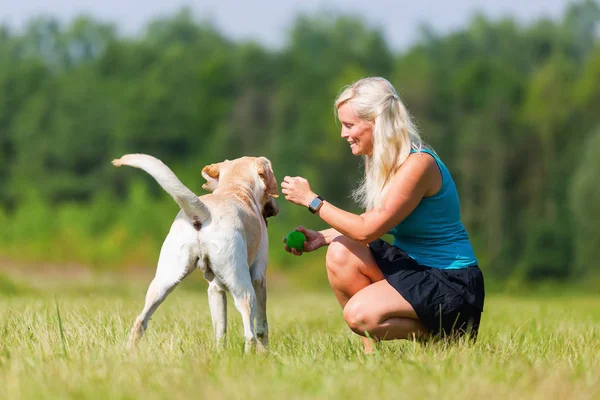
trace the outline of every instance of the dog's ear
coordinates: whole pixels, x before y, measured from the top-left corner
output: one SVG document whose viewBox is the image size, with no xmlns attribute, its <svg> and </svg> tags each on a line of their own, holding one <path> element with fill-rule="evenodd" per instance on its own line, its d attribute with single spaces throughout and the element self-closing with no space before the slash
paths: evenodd
<svg viewBox="0 0 600 400">
<path fill-rule="evenodd" d="M 267 218 L 276 216 L 279 212 L 279 208 L 278 205 L 273 197 L 269 197 L 269 198 L 264 207 L 263 211 L 263 215 L 265 219 Z"/>
<path fill-rule="evenodd" d="M 202 188 L 206 190 L 211 192 L 215 190 L 218 186 L 220 171 L 221 163 L 216 163 L 218 164 L 213 164 L 205 166 L 202 170 L 202 176 L 206 179 L 206 183 L 202 185 Z"/>
<path fill-rule="evenodd" d="M 270 196 L 275 198 L 279 197 L 279 193 L 277 183 L 273 173 L 270 160 L 264 157 L 259 157 L 259 161 L 257 167 L 257 171 L 259 176 L 263 181 L 265 185 L 266 189 L 266 193 Z"/>
</svg>

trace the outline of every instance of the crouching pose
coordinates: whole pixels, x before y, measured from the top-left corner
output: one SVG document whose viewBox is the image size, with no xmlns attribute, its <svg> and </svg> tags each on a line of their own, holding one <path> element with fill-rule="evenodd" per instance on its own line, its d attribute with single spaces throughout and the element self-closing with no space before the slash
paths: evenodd
<svg viewBox="0 0 600 400">
<path fill-rule="evenodd" d="M 467 233 L 461 221 L 459 199 L 456 186 L 448 169 L 432 149 L 423 144 L 407 111 L 393 86 L 384 78 L 365 78 L 345 88 L 335 103 L 341 127 L 341 137 L 347 141 L 353 154 L 364 158 L 365 172 L 364 179 L 354 194 L 366 211 L 359 215 L 342 210 L 316 194 L 304 177 L 286 177 L 280 186 L 288 201 L 307 208 L 332 227 L 318 232 L 298 226 L 307 238 L 303 252 L 309 252 L 328 245 L 325 263 L 330 284 L 336 297 L 343 309 L 343 316 L 351 330 L 363 337 L 364 352 L 372 352 L 371 340 L 420 339 L 435 337 L 457 338 L 467 334 L 474 340 L 477 336 L 484 300 L 484 280 Z M 380 238 L 386 233 L 393 234 L 393 245 Z M 299 256 L 303 253 L 285 245 L 286 251 Z"/>
</svg>

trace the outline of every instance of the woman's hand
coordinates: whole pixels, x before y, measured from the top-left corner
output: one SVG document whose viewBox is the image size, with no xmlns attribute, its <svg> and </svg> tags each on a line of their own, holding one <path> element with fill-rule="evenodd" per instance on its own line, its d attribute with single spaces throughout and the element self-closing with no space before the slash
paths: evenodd
<svg viewBox="0 0 600 400">
<path fill-rule="evenodd" d="M 286 176 L 281 184 L 282 192 L 285 196 L 285 199 L 291 202 L 291 203 L 306 207 L 317 195 L 312 191 L 308 182 L 304 177 L 292 177 Z"/>
<path fill-rule="evenodd" d="M 306 240 L 304 244 L 304 248 L 301 252 L 295 249 L 291 249 L 287 246 L 285 237 L 284 236 L 283 241 L 285 248 L 286 252 L 293 254 L 300 257 L 303 253 L 310 252 L 314 251 L 327 244 L 324 236 L 321 232 L 307 229 L 302 226 L 298 226 L 295 230 L 301 232 L 306 236 Z"/>
</svg>

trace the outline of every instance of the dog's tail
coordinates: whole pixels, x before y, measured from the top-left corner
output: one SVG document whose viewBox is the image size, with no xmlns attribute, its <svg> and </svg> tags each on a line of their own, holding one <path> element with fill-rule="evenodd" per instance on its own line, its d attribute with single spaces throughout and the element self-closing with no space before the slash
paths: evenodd
<svg viewBox="0 0 600 400">
<path fill-rule="evenodd" d="M 209 218 L 210 212 L 204 203 L 189 189 L 183 184 L 171 170 L 171 169 L 158 159 L 149 155 L 141 154 L 127 154 L 118 159 L 113 160 L 112 164 L 118 167 L 124 165 L 139 168 L 145 171 L 153 177 L 162 187 L 167 193 L 171 195 L 186 215 L 195 222 L 201 223 Z"/>
</svg>

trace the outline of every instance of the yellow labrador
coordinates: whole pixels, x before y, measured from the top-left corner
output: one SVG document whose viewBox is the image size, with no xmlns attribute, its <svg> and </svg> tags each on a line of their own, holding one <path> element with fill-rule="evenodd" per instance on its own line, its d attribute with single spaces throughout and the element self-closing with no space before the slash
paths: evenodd
<svg viewBox="0 0 600 400">
<path fill-rule="evenodd" d="M 210 309 L 217 346 L 224 346 L 226 331 L 226 291 L 230 292 L 242 317 L 246 351 L 252 350 L 259 338 L 259 350 L 268 347 L 268 328 L 266 310 L 266 287 L 265 276 L 268 259 L 268 239 L 266 225 L 266 217 L 277 215 L 278 207 L 273 198 L 278 197 L 278 189 L 270 161 L 264 157 L 246 157 L 205 166 L 201 174 L 207 181 L 202 187 L 212 193 L 199 197 L 186 187 L 166 165 L 152 156 L 141 154 L 128 154 L 112 162 L 116 166 L 126 165 L 142 169 L 151 175 L 175 200 L 181 209 L 174 221 L 161 249 L 156 274 L 148 289 L 142 313 L 136 318 L 129 337 L 129 346 L 134 345 L 140 339 L 147 327 L 149 319 L 170 292 L 189 274 L 197 267 L 203 271 L 204 278 L 209 282 L 208 295 Z M 253 326 L 256 318 L 256 334 Z"/>
</svg>

